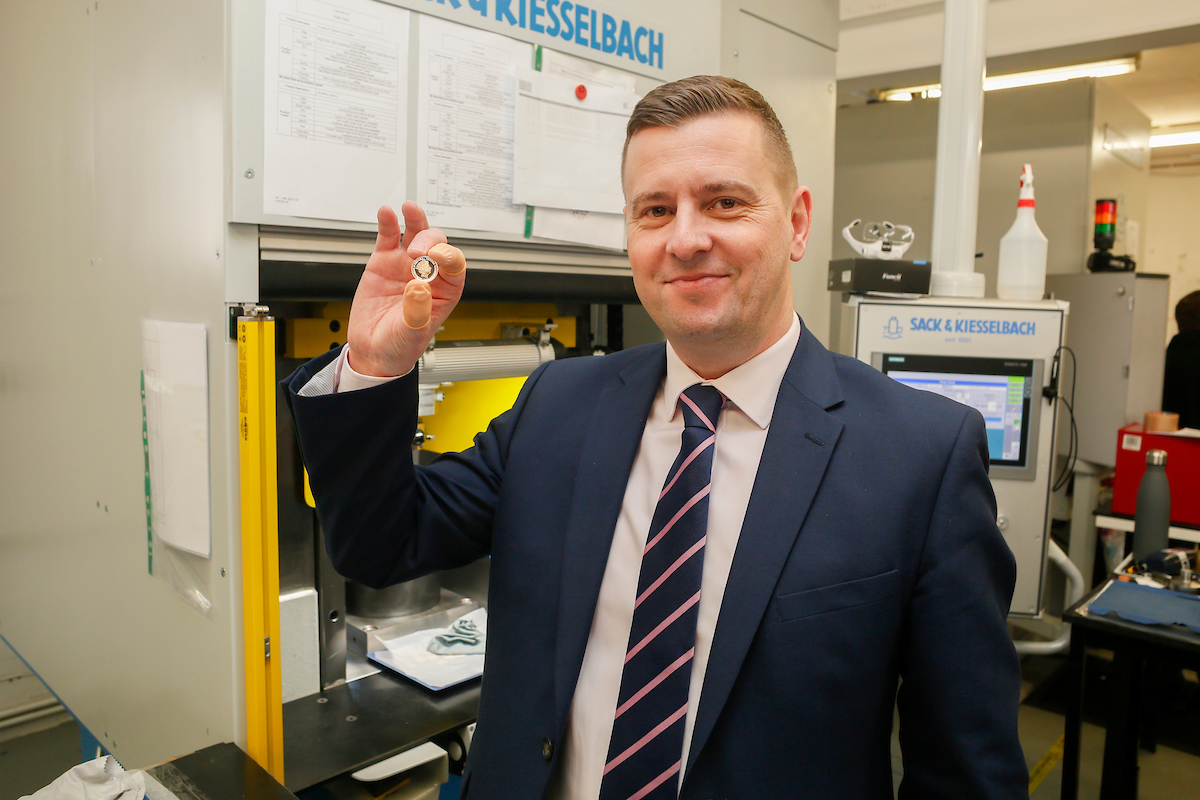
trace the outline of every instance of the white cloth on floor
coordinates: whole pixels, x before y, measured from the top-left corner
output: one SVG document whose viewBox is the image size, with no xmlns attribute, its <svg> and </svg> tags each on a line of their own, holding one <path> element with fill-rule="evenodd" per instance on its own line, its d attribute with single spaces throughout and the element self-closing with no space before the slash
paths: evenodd
<svg viewBox="0 0 1200 800">
<path fill-rule="evenodd" d="M 19 800 L 142 800 L 145 796 L 145 784 L 143 772 L 126 772 L 113 756 L 103 756 L 94 760 L 75 766 L 46 787 Z"/>
</svg>

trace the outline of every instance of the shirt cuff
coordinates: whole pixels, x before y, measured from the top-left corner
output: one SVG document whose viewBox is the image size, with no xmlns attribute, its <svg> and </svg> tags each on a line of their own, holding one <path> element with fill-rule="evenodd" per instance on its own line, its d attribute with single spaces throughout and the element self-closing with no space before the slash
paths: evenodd
<svg viewBox="0 0 1200 800">
<path fill-rule="evenodd" d="M 339 356 L 314 375 L 298 392 L 300 396 L 311 397 L 358 390 L 375 387 L 392 381 L 401 376 L 381 377 L 364 375 L 355 371 L 348 363 L 349 345 L 343 345 Z"/>
</svg>

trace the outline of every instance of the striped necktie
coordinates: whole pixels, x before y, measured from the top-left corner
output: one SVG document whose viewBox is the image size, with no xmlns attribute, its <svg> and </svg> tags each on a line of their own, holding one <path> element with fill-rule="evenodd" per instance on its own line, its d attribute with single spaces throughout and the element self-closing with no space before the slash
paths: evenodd
<svg viewBox="0 0 1200 800">
<path fill-rule="evenodd" d="M 676 797 L 680 770 L 706 538 L 711 469 L 717 420 L 726 398 L 714 387 L 695 383 L 681 394 L 679 401 L 684 420 L 681 448 L 659 497 L 643 554 L 631 630 L 621 681 L 618 704 L 601 787 L 600 800 L 657 800 Z"/>
</svg>

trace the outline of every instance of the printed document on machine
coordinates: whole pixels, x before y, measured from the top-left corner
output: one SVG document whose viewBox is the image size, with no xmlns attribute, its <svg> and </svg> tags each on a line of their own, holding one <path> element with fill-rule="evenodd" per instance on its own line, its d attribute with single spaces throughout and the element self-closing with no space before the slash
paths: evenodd
<svg viewBox="0 0 1200 800">
<path fill-rule="evenodd" d="M 371 0 L 266 0 L 265 51 L 263 213 L 374 223 L 379 205 L 387 203 L 397 206 L 406 198 L 407 115 L 407 50 L 411 12 Z"/>
<path fill-rule="evenodd" d="M 581 83 L 577 80 L 522 68 L 518 73 L 516 174 L 513 199 L 531 205 L 619 214 L 624 204 L 621 184 L 620 163 L 626 123 L 639 97 L 631 91 Z"/>
<path fill-rule="evenodd" d="M 541 62 L 541 71 L 545 74 L 563 78 L 584 84 L 589 87 L 597 86 L 634 92 L 636 87 L 636 77 L 631 73 L 601 65 L 595 62 L 543 47 Z"/>
<path fill-rule="evenodd" d="M 513 201 L 514 132 L 516 69 L 531 64 L 532 45 L 498 35 L 423 15 L 418 20 L 419 44 L 416 162 L 418 200 L 433 226 L 520 234 L 524 231 L 526 207 Z"/>
<path fill-rule="evenodd" d="M 533 210 L 532 236 L 619 250 L 625 248 L 625 221 L 618 205 L 616 213 L 612 213 L 540 206 Z M 584 85 L 590 92 L 598 88 L 632 93 L 635 89 L 635 76 L 566 54 L 543 48 L 541 60 L 541 71 L 544 75 L 568 81 L 568 86 Z M 619 178 L 619 157 L 608 179 Z M 518 111 L 518 127 L 520 124 L 520 111 Z M 623 127 L 622 140 L 617 146 L 623 146 Z"/>
</svg>

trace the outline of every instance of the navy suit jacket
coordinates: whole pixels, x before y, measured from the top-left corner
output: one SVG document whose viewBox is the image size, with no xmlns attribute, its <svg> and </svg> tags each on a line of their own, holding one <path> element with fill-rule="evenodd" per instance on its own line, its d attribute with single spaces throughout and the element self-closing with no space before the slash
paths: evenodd
<svg viewBox="0 0 1200 800">
<path fill-rule="evenodd" d="M 973 409 L 902 386 L 859 361 L 830 353 L 805 330 L 783 380 L 725 592 L 699 704 L 681 798 L 892 798 L 890 735 L 897 701 L 904 766 L 900 798 L 1027 798 L 1028 775 L 1017 736 L 1019 665 L 1005 622 L 1015 576 L 1015 561 L 997 528 L 982 418 Z M 496 419 L 470 449 L 415 469 L 408 454 L 417 418 L 416 373 L 380 387 L 314 398 L 295 394 L 334 354 L 310 362 L 285 381 L 329 554 L 342 573 L 377 588 L 491 555 L 488 648 L 477 730 L 464 775 L 464 798 L 541 798 L 558 757 L 616 521 L 649 408 L 665 373 L 665 348 L 661 343 L 608 355 L 551 362 L 530 376 L 512 409 Z"/>
</svg>

